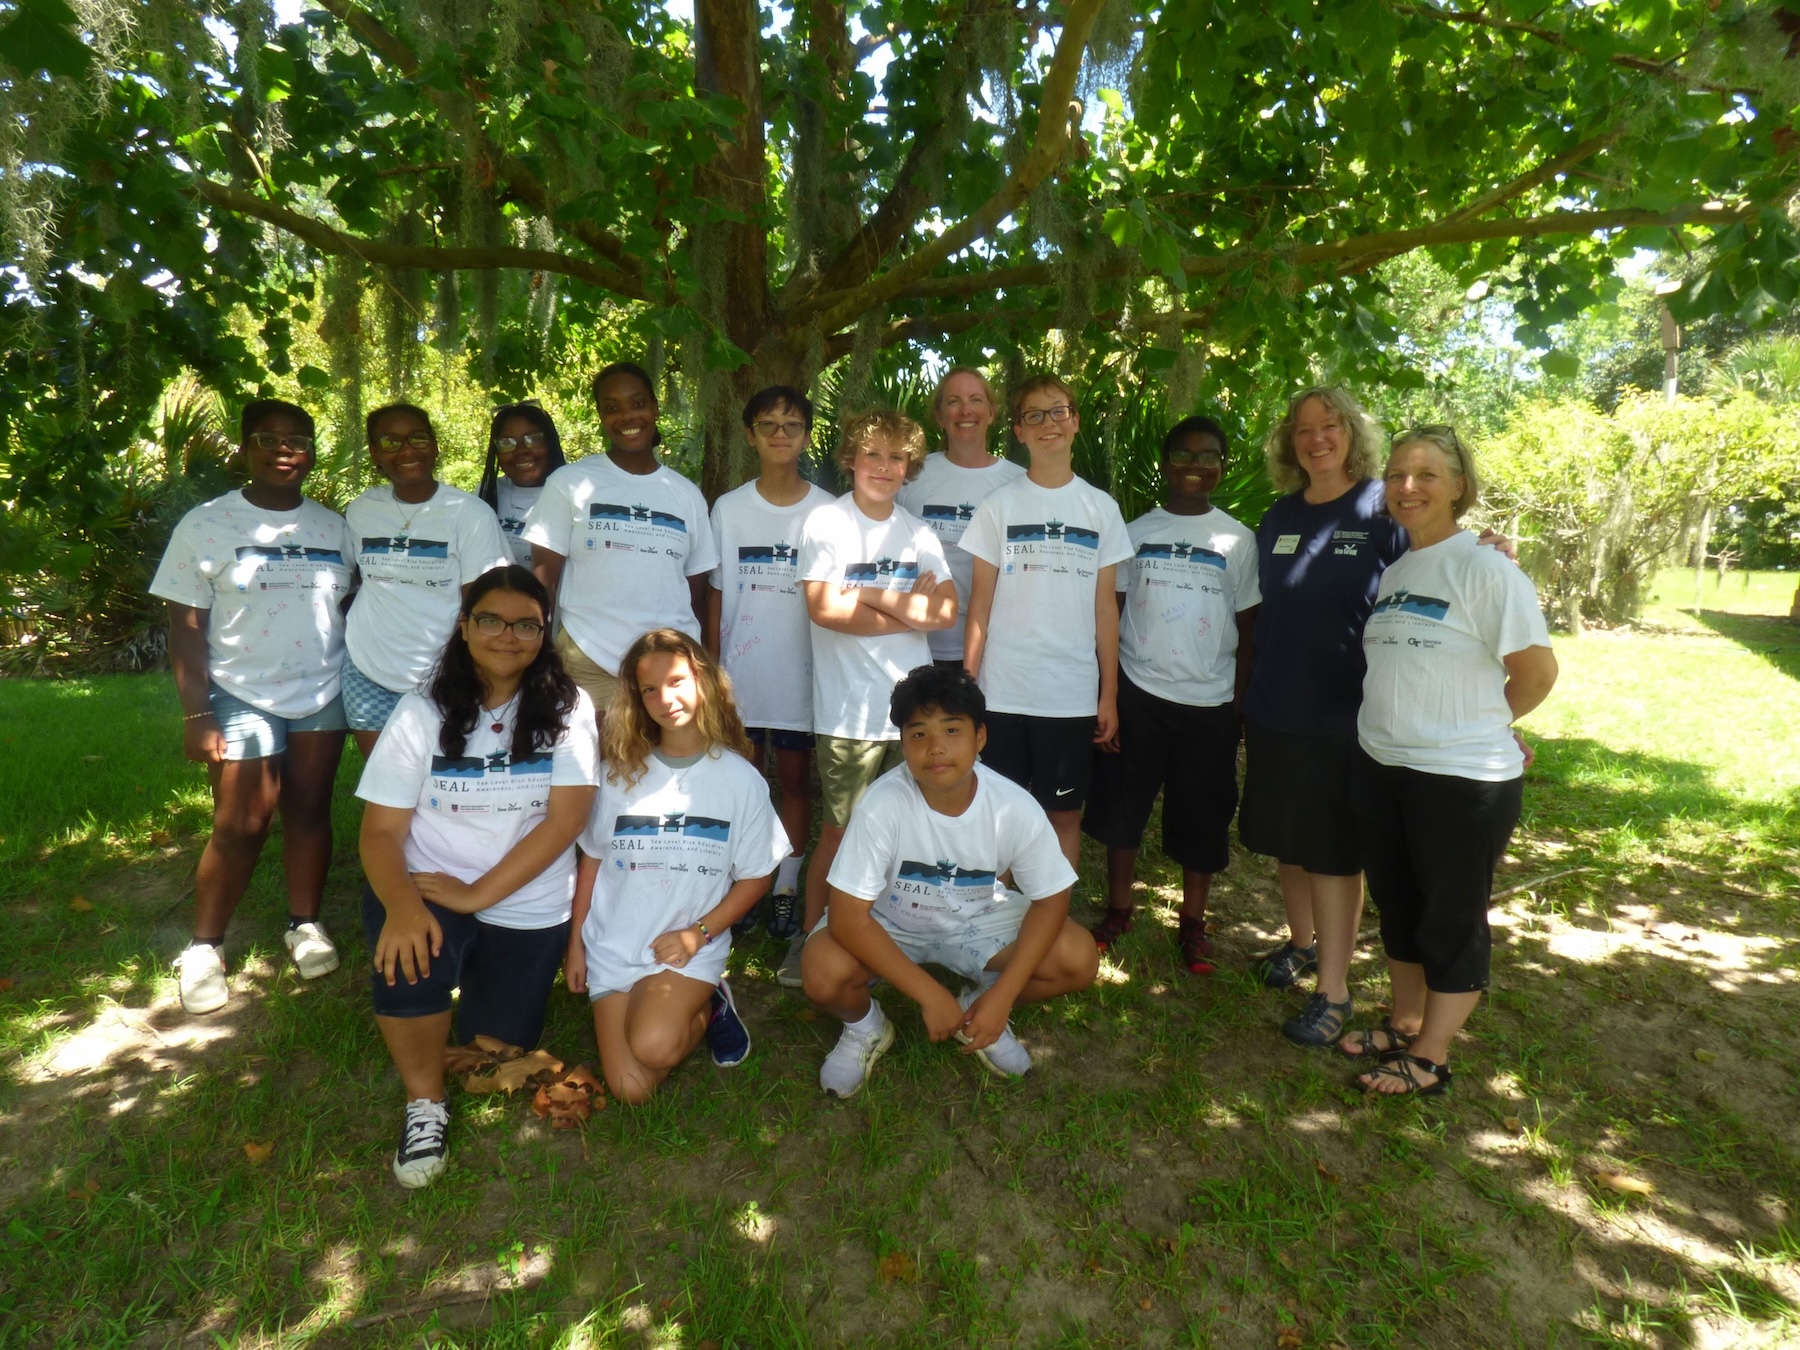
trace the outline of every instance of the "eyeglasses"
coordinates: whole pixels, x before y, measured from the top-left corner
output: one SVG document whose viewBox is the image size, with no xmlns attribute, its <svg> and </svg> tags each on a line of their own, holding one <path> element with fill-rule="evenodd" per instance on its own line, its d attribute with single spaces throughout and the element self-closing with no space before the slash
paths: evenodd
<svg viewBox="0 0 1800 1350">
<path fill-rule="evenodd" d="M 536 619 L 522 619 L 509 622 L 497 615 L 485 611 L 469 616 L 477 631 L 486 637 L 496 637 L 509 628 L 515 636 L 525 642 L 537 641 L 543 635 L 544 625 Z"/>
<path fill-rule="evenodd" d="M 1171 450 L 1165 456 L 1166 462 L 1173 467 L 1223 467 L 1223 456 L 1216 452 L 1206 451 Z"/>
<path fill-rule="evenodd" d="M 388 452 L 397 451 L 404 446 L 416 449 L 430 449 L 436 445 L 436 438 L 432 433 L 420 431 L 408 434 L 404 437 L 392 434 L 383 434 L 376 437 L 374 443 L 376 448 Z"/>
<path fill-rule="evenodd" d="M 760 435 L 770 438 L 778 436 L 789 439 L 795 439 L 804 436 L 807 430 L 805 423 L 801 421 L 790 421 L 778 422 L 766 420 L 758 420 L 753 425 L 753 429 Z"/>
<path fill-rule="evenodd" d="M 312 435 L 298 434 L 289 434 L 266 431 L 256 431 L 247 436 L 247 444 L 260 450 L 271 451 L 284 446 L 292 450 L 303 453 L 310 453 L 315 447 L 315 439 Z"/>
<path fill-rule="evenodd" d="M 525 433 L 519 437 L 505 436 L 496 438 L 494 443 L 498 452 L 505 453 L 521 448 L 536 449 L 544 447 L 547 443 L 546 433 L 539 431 Z"/>
<path fill-rule="evenodd" d="M 1027 426 L 1039 426 L 1047 419 L 1059 424 L 1066 421 L 1075 413 L 1071 406 L 1064 404 L 1045 409 L 1034 409 L 1021 412 L 1019 419 L 1020 423 Z"/>
</svg>

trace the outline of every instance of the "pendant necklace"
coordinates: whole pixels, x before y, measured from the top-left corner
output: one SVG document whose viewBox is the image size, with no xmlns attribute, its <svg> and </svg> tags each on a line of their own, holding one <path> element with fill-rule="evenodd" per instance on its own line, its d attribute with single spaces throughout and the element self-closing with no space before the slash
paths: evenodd
<svg viewBox="0 0 1800 1350">
<path fill-rule="evenodd" d="M 504 732 L 506 728 L 506 719 L 520 695 L 516 692 L 507 702 L 497 709 L 491 710 L 482 710 L 493 719 L 489 729 L 496 734 Z"/>
</svg>

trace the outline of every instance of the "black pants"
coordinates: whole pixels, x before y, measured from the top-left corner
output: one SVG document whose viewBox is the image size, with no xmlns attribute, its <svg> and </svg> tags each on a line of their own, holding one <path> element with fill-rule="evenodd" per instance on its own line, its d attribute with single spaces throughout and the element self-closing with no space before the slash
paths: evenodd
<svg viewBox="0 0 1800 1350">
<path fill-rule="evenodd" d="M 1382 942 L 1389 959 L 1423 966 L 1428 990 L 1445 994 L 1476 992 L 1488 988 L 1492 952 L 1488 910 L 1494 871 L 1521 813 L 1522 779 L 1486 782 L 1381 765 L 1359 750 L 1353 771 L 1354 803 L 1371 897 L 1379 911 Z"/>
<path fill-rule="evenodd" d="M 453 1044 L 467 1044 L 480 1034 L 526 1049 L 535 1048 L 541 1038 L 548 996 L 566 955 L 570 925 L 568 921 L 543 929 L 511 929 L 481 922 L 478 916 L 456 913 L 426 900 L 426 906 L 443 930 L 442 951 L 430 961 L 430 974 L 409 985 L 402 972 L 391 987 L 379 970 L 370 976 L 374 1007 L 378 1016 L 406 1018 L 430 1016 L 457 1008 Z M 386 919 L 385 907 L 365 881 L 362 898 L 362 915 L 371 953 L 375 948 Z M 453 1001 L 452 993 L 460 988 L 460 998 Z"/>
</svg>

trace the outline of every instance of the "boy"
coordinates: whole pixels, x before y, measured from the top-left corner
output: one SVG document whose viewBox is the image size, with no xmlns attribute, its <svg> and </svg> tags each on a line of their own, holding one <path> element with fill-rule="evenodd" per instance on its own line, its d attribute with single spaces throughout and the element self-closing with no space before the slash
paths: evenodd
<svg viewBox="0 0 1800 1350">
<path fill-rule="evenodd" d="M 924 434 L 919 425 L 898 412 L 883 410 L 853 416 L 843 427 L 837 462 L 852 478 L 852 491 L 812 512 L 802 530 L 799 566 L 811 627 L 813 718 L 824 821 L 806 877 L 804 932 L 793 939 L 781 973 L 782 983 L 796 982 L 805 934 L 813 930 L 825 912 L 829 869 L 857 801 L 879 776 L 899 763 L 898 731 L 885 716 L 892 687 L 912 668 L 931 661 L 927 633 L 949 627 L 958 619 L 954 587 L 942 549 L 930 529 L 894 502 L 900 487 L 917 474 L 924 457 Z"/>
<path fill-rule="evenodd" d="M 712 571 L 703 623 L 705 643 L 731 678 L 736 701 L 761 767 L 768 742 L 773 742 L 780 793 L 779 814 L 793 850 L 780 865 L 766 906 L 768 934 L 778 939 L 792 940 L 801 924 L 796 884 L 811 831 L 812 671 L 810 624 L 798 574 L 798 546 L 804 521 L 812 510 L 833 500 L 831 495 L 802 477 L 798 468 L 813 429 L 813 407 L 805 395 L 788 386 L 772 386 L 757 393 L 745 405 L 742 416 L 748 439 L 760 462 L 760 477 L 718 498 L 710 516 L 720 564 Z M 741 936 L 753 930 L 766 905 L 761 901 L 733 930 Z"/>
<path fill-rule="evenodd" d="M 988 702 L 988 746 L 983 762 L 1029 790 L 1047 812 L 1070 866 L 1078 865 L 1081 812 L 1088 792 L 1093 744 L 1111 741 L 1117 730 L 1118 612 L 1115 596 L 1116 566 L 1133 555 L 1122 515 L 1110 496 L 1075 476 L 1070 456 L 1080 421 L 1071 388 L 1054 376 L 1040 375 L 1024 381 L 1012 395 L 1013 430 L 1031 456 L 1027 475 L 994 492 L 978 507 L 959 545 L 975 559 L 965 639 L 965 666 L 978 678 Z"/>
<path fill-rule="evenodd" d="M 1096 760 L 1092 798 L 1082 828 L 1108 849 L 1108 911 L 1092 933 L 1099 950 L 1107 951 L 1130 928 L 1135 867 L 1142 835 L 1159 790 L 1163 792 L 1163 850 L 1183 868 L 1183 899 L 1177 934 L 1184 965 L 1194 974 L 1213 974 L 1212 952 L 1205 928 L 1205 912 L 1212 875 L 1229 862 L 1228 829 L 1236 807 L 1237 700 L 1247 684 L 1251 637 L 1260 601 L 1256 539 L 1252 531 L 1209 503 L 1226 467 L 1226 437 L 1217 421 L 1190 416 L 1166 435 L 1160 460 L 1167 501 L 1127 526 L 1136 556 L 1119 572 L 1120 636 L 1119 731 Z"/>
<path fill-rule="evenodd" d="M 893 690 L 889 718 L 901 731 L 905 764 L 882 777 L 859 803 L 830 873 L 830 922 L 805 945 L 804 984 L 809 999 L 846 1025 L 820 1071 L 824 1092 L 843 1099 L 855 1095 L 894 1038 L 894 1028 L 868 991 L 872 978 L 881 977 L 918 1004 L 931 1041 L 954 1036 L 994 1074 L 1017 1077 L 1033 1063 L 1010 1029 L 1010 1010 L 1018 1001 L 1040 1001 L 1088 987 L 1098 972 L 1098 952 L 1088 934 L 1066 917 L 1074 874 L 1044 813 L 1027 791 L 976 762 L 986 741 L 984 696 L 972 676 L 958 668 L 926 665 L 914 670 Z M 974 982 L 958 997 L 920 967 L 935 964 Z"/>
</svg>

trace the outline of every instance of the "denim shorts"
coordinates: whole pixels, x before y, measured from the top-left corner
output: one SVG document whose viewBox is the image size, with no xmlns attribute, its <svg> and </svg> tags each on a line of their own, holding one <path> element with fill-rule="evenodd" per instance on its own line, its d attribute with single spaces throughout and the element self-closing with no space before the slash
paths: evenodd
<svg viewBox="0 0 1800 1350">
<path fill-rule="evenodd" d="M 358 669 L 346 653 L 342 671 L 342 696 L 344 713 L 349 729 L 359 732 L 379 732 L 383 730 L 403 694 L 376 683 Z"/>
<path fill-rule="evenodd" d="M 746 727 L 746 733 L 752 744 L 760 753 L 770 740 L 777 751 L 798 751 L 811 752 L 815 745 L 814 733 L 790 730 L 755 727 Z"/>
<path fill-rule="evenodd" d="M 318 711 L 296 718 L 286 718 L 257 709 L 212 682 L 208 692 L 213 716 L 227 743 L 225 760 L 242 761 L 275 757 L 285 753 L 289 734 L 299 732 L 341 732 L 347 729 L 342 697 L 335 697 Z"/>
</svg>

